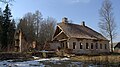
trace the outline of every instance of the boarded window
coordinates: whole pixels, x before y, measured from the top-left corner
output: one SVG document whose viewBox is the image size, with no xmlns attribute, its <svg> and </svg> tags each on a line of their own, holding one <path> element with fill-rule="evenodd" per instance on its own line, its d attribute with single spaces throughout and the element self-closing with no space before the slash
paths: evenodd
<svg viewBox="0 0 120 67">
<path fill-rule="evenodd" d="M 89 47 L 89 44 L 87 42 L 86 44 L 86 49 L 90 48 Z"/>
<path fill-rule="evenodd" d="M 91 43 L 91 49 L 93 49 L 93 43 Z"/>
<path fill-rule="evenodd" d="M 105 49 L 107 49 L 107 44 L 105 44 Z"/>
<path fill-rule="evenodd" d="M 96 45 L 96 49 L 98 49 L 98 43 L 96 43 L 95 47 Z"/>
<path fill-rule="evenodd" d="M 100 49 L 102 49 L 102 44 L 100 44 Z"/>
<path fill-rule="evenodd" d="M 77 48 L 76 47 L 76 42 L 73 42 L 73 49 Z"/>
<path fill-rule="evenodd" d="M 82 44 L 80 42 L 80 49 L 82 49 Z"/>
</svg>

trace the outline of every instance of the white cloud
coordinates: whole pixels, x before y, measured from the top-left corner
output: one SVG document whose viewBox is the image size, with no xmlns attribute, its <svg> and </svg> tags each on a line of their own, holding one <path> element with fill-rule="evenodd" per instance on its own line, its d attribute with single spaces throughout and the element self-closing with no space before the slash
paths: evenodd
<svg viewBox="0 0 120 67">
<path fill-rule="evenodd" d="M 88 3 L 92 0 L 71 0 L 72 3 Z"/>
</svg>

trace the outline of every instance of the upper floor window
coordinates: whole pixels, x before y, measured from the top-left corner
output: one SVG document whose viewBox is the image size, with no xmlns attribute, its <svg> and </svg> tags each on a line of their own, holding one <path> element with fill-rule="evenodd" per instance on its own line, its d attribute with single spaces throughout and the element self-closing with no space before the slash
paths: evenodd
<svg viewBox="0 0 120 67">
<path fill-rule="evenodd" d="M 76 42 L 73 42 L 73 49 L 77 48 L 76 47 Z"/>
<path fill-rule="evenodd" d="M 82 43 L 80 43 L 80 49 L 82 49 Z"/>
<path fill-rule="evenodd" d="M 87 42 L 86 44 L 86 49 L 90 48 L 89 47 L 89 44 Z"/>
<path fill-rule="evenodd" d="M 91 49 L 93 49 L 93 43 L 91 43 Z"/>
</svg>

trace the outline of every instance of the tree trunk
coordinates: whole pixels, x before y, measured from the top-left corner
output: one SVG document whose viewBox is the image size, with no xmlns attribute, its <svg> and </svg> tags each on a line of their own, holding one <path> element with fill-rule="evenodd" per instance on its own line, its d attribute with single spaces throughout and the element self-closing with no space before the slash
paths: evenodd
<svg viewBox="0 0 120 67">
<path fill-rule="evenodd" d="M 111 45 L 111 52 L 113 52 L 113 42 L 112 35 L 110 35 Z"/>
</svg>

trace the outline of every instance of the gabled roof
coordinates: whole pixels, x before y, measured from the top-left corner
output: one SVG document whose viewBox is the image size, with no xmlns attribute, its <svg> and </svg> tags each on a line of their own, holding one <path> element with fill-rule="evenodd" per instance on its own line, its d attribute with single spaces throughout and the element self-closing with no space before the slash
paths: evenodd
<svg viewBox="0 0 120 67">
<path fill-rule="evenodd" d="M 58 23 L 57 26 L 58 27 L 69 37 L 72 38 L 84 38 L 89 39 L 102 40 L 107 40 L 104 36 L 90 28 L 84 25 L 79 25 L 71 23 Z"/>
<path fill-rule="evenodd" d="M 113 48 L 120 48 L 120 42 L 116 43 L 115 47 Z"/>
</svg>

